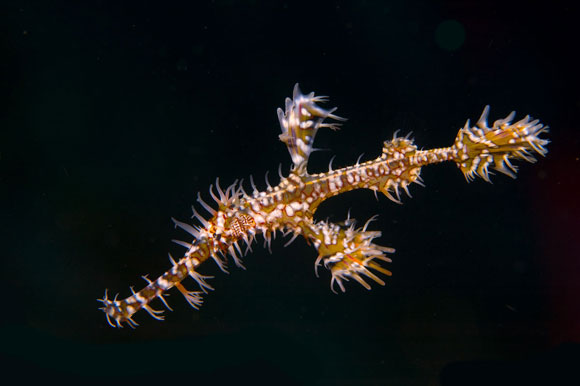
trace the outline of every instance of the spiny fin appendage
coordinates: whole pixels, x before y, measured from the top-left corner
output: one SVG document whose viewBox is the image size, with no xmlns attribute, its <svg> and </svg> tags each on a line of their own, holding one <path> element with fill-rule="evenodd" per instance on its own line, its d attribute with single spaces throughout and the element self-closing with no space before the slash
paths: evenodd
<svg viewBox="0 0 580 386">
<path fill-rule="evenodd" d="M 489 127 L 487 121 L 489 113 L 489 106 L 486 106 L 480 118 L 474 127 L 470 127 L 469 120 L 465 124 L 464 128 L 460 129 L 453 147 L 457 151 L 456 162 L 468 181 L 478 176 L 491 183 L 488 169 L 489 165 L 494 169 L 513 178 L 518 168 L 511 163 L 509 159 L 521 159 L 532 163 L 536 161 L 532 153 L 537 153 L 544 157 L 547 153 L 546 147 L 549 141 L 538 136 L 543 133 L 548 132 L 548 127 L 528 116 L 512 124 L 515 112 L 511 112 L 506 118 L 497 120 Z"/>
<path fill-rule="evenodd" d="M 287 145 L 295 169 L 300 170 L 306 170 L 308 159 L 313 150 L 313 144 L 317 131 L 324 126 L 336 131 L 340 127 L 340 123 L 324 123 L 324 119 L 328 118 L 343 122 L 345 119 L 332 114 L 337 108 L 333 108 L 328 110 L 322 108 L 315 103 L 320 102 L 326 102 L 328 97 L 322 96 L 317 96 L 312 92 L 306 95 L 302 94 L 298 84 L 295 84 L 293 92 L 293 99 L 286 98 L 285 103 L 285 112 L 280 108 L 276 109 L 282 132 L 278 138 Z"/>
<path fill-rule="evenodd" d="M 325 97 L 302 94 L 296 84 L 293 99 L 286 99 L 286 111 L 277 110 L 282 132 L 280 138 L 287 146 L 294 165 L 286 178 L 280 173 L 281 183 L 259 192 L 251 177 L 252 193 L 247 194 L 241 181 L 236 181 L 223 191 L 216 178 L 215 190 L 210 186 L 209 194 L 215 201 L 217 208 L 210 206 L 198 195 L 197 202 L 211 216 L 208 220 L 193 208 L 196 224 L 192 225 L 173 219 L 174 224 L 194 239 L 189 242 L 173 240 L 186 249 L 184 256 L 176 262 L 170 255 L 171 268 L 154 281 L 146 278 L 147 286 L 124 299 L 109 299 L 106 291 L 103 299 L 99 299 L 111 327 L 138 326 L 132 316 L 142 308 L 157 320 L 163 320 L 162 311 L 151 307 L 150 303 L 157 298 L 171 311 L 163 296 L 174 286 L 192 307 L 198 309 L 203 303 L 202 296 L 214 288 L 206 281 L 212 277 L 198 273 L 198 267 L 207 260 L 213 260 L 222 271 L 227 272 L 228 255 L 238 267 L 243 268 L 242 257 L 249 251 L 258 234 L 264 236 L 264 246 L 270 249 L 273 236 L 279 231 L 290 238 L 284 246 L 288 245 L 301 235 L 319 252 L 314 265 L 316 276 L 321 265 L 329 270 L 331 275 L 330 285 L 333 292 L 345 291 L 345 282 L 353 280 L 370 290 L 369 279 L 381 285 L 386 284 L 377 274 L 391 276 L 391 272 L 378 263 L 391 261 L 387 254 L 394 253 L 395 249 L 374 244 L 373 240 L 381 236 L 381 232 L 366 230 L 373 218 L 359 228 L 355 227 L 355 220 L 349 217 L 343 222 L 315 221 L 313 217 L 319 205 L 328 198 L 356 189 L 371 189 L 376 195 L 379 191 L 394 202 L 401 203 L 401 189 L 410 196 L 409 187 L 412 183 L 421 184 L 420 171 L 423 166 L 448 161 L 455 162 L 469 181 L 478 175 L 489 182 L 489 166 L 514 178 L 516 169 L 509 159 L 521 159 L 534 162 L 533 152 L 545 156 L 548 140 L 538 137 L 548 129 L 536 120 L 527 117 L 512 124 L 513 113 L 489 127 L 487 123 L 488 106 L 474 127 L 470 127 L 469 122 L 459 131 L 453 146 L 419 151 L 411 138 L 394 135 L 392 139 L 384 142 L 381 154 L 378 158 L 343 168 L 310 175 L 307 171 L 307 164 L 317 130 L 322 127 L 337 129 L 338 123 L 324 123 L 324 119 L 345 120 L 333 114 L 335 109 L 325 110 L 316 104 L 326 101 Z M 198 287 L 197 291 L 188 291 L 181 282 L 191 277 Z M 239 246 L 245 242 L 245 251 Z"/>
</svg>

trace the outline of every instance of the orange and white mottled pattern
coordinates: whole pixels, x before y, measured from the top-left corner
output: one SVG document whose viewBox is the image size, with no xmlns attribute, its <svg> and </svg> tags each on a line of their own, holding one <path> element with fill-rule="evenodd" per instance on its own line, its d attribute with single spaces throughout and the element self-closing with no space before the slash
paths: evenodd
<svg viewBox="0 0 580 386">
<path fill-rule="evenodd" d="M 453 146 L 429 150 L 418 150 L 411 139 L 394 136 L 383 144 L 382 154 L 376 159 L 324 173 L 309 174 L 307 170 L 309 156 L 313 150 L 313 143 L 318 129 L 324 127 L 338 129 L 339 123 L 326 123 L 325 119 L 344 120 L 333 114 L 335 109 L 326 110 L 316 104 L 327 101 L 325 97 L 302 94 L 296 84 L 292 99 L 286 98 L 285 111 L 277 109 L 282 132 L 279 139 L 287 145 L 293 164 L 290 174 L 277 185 L 259 192 L 251 178 L 252 193 L 246 193 L 242 182 L 235 182 L 223 191 L 218 181 L 208 189 L 218 208 L 206 204 L 199 195 L 197 201 L 211 216 L 208 220 L 193 208 L 193 215 L 199 223 L 192 225 L 174 220 L 175 225 L 193 237 L 192 242 L 173 240 L 187 250 L 178 262 L 170 256 L 172 267 L 153 282 L 148 278 L 146 287 L 122 300 L 108 299 L 107 292 L 101 301 L 109 325 L 122 328 L 124 322 L 134 328 L 137 324 L 132 316 L 142 308 L 156 319 L 163 320 L 162 311 L 153 309 L 150 304 L 156 297 L 170 310 L 163 296 L 171 287 L 176 287 L 192 307 L 199 308 L 202 304 L 202 295 L 213 289 L 207 281 L 208 277 L 198 272 L 198 267 L 211 258 L 223 271 L 227 272 L 227 255 L 231 257 L 236 265 L 243 268 L 241 258 L 249 251 L 258 234 L 262 235 L 269 248 L 272 236 L 279 231 L 291 236 L 286 246 L 301 235 L 319 251 L 315 263 L 315 272 L 318 277 L 318 267 L 323 266 L 331 272 L 331 291 L 345 291 L 344 282 L 353 279 L 369 290 L 368 278 L 381 285 L 386 284 L 377 274 L 392 275 L 379 262 L 390 262 L 388 255 L 395 249 L 375 244 L 371 241 L 382 234 L 378 231 L 367 231 L 370 220 L 358 229 L 353 219 L 348 218 L 341 224 L 315 221 L 313 217 L 319 205 L 326 199 L 351 190 L 363 188 L 382 193 L 395 202 L 401 203 L 401 189 L 410 196 L 408 186 L 415 182 L 421 184 L 420 171 L 423 166 L 448 161 L 454 161 L 469 181 L 478 175 L 489 182 L 489 167 L 515 178 L 516 167 L 511 164 L 510 159 L 521 159 L 531 162 L 535 161 L 532 152 L 545 155 L 548 141 L 538 136 L 548 129 L 537 120 L 531 120 L 528 116 L 515 123 L 511 123 L 514 113 L 487 126 L 488 106 L 474 127 L 470 127 L 469 120 L 459 132 Z M 196 291 L 189 291 L 180 283 L 187 277 L 191 277 L 200 288 Z"/>
</svg>

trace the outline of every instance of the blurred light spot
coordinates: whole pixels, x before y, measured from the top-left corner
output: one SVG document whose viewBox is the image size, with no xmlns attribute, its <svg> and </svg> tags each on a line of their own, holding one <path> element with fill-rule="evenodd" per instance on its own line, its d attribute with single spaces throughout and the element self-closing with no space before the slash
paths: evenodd
<svg viewBox="0 0 580 386">
<path fill-rule="evenodd" d="M 463 44 L 465 40 L 465 30 L 461 23 L 455 20 L 447 20 L 440 23 L 437 27 L 435 31 L 435 40 L 438 46 L 443 49 L 449 51 L 454 51 L 460 48 Z"/>
</svg>

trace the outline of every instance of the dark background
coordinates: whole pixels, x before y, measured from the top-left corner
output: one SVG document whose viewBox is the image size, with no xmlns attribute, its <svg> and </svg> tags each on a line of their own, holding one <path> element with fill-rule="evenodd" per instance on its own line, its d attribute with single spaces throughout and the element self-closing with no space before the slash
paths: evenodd
<svg viewBox="0 0 580 386">
<path fill-rule="evenodd" d="M 2 1 L 0 20 L 0 218 L 3 305 L 0 332 L 0 356 L 3 378 L 13 374 L 22 381 L 49 380 L 87 384 L 159 384 L 403 385 L 574 384 L 578 381 L 580 326 L 579 168 L 578 9 L 571 2 L 383 1 L 284 2 L 231 0 L 165 3 L 149 1 Z M 142 287 L 141 274 L 159 275 L 170 266 L 165 254 L 183 252 L 169 240 L 186 236 L 172 227 L 170 216 L 186 221 L 198 190 L 208 199 L 207 188 L 218 176 L 224 185 L 270 171 L 270 182 L 276 182 L 278 164 L 287 173 L 291 161 L 281 141 L 275 112 L 298 81 L 306 92 L 328 95 L 340 115 L 350 118 L 340 132 L 320 131 L 315 146 L 331 150 L 313 154 L 309 171 L 323 171 L 334 154 L 334 168 L 352 164 L 362 151 L 366 160 L 379 156 L 382 142 L 396 130 L 412 131 L 419 148 L 449 146 L 466 119 L 477 119 L 485 104 L 491 104 L 491 120 L 502 118 L 512 110 L 537 117 L 551 127 L 548 157 L 535 164 L 522 164 L 517 180 L 495 175 L 491 185 L 480 180 L 468 184 L 454 165 L 427 166 L 422 173 L 427 187 L 411 186 L 412 199 L 405 198 L 402 207 L 366 191 L 351 192 L 328 201 L 319 209 L 318 219 L 344 220 L 348 207 L 359 221 L 379 213 L 371 229 L 384 232 L 379 243 L 397 248 L 387 286 L 368 291 L 349 282 L 347 294 L 335 295 L 329 291 L 330 275 L 324 269 L 319 280 L 312 273 L 316 252 L 301 239 L 285 248 L 279 237 L 270 254 L 258 244 L 246 259 L 247 272 L 233 268 L 227 276 L 210 263 L 201 268 L 215 288 L 200 311 L 193 310 L 174 289 L 168 301 L 174 310 L 160 323 L 143 312 L 136 314 L 137 330 L 109 328 L 96 300 L 105 290 L 127 296 L 130 286 Z"/>
</svg>

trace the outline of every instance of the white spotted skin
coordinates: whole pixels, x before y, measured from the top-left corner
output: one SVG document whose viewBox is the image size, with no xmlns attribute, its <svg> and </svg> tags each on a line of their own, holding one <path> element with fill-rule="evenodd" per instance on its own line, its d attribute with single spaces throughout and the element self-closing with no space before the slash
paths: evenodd
<svg viewBox="0 0 580 386">
<path fill-rule="evenodd" d="M 370 290 L 370 286 L 365 280 L 370 279 L 381 285 L 386 284 L 375 272 L 390 276 L 391 272 L 378 265 L 377 260 L 391 262 L 386 253 L 393 253 L 394 249 L 373 244 L 372 240 L 380 236 L 380 232 L 366 230 L 370 220 L 361 228 L 355 228 L 355 220 L 349 218 L 340 224 L 318 221 L 313 218 L 319 205 L 328 198 L 356 189 L 369 189 L 375 192 L 379 191 L 395 202 L 401 203 L 400 188 L 410 195 L 407 187 L 414 182 L 420 183 L 420 174 L 422 166 L 449 161 L 455 161 L 468 181 L 478 176 L 490 182 L 488 167 L 514 177 L 516 170 L 509 159 L 520 159 L 533 162 L 532 152 L 545 156 L 548 141 L 538 136 L 547 130 L 542 124 L 528 116 L 512 124 L 513 113 L 489 127 L 487 121 L 489 110 L 487 106 L 474 128 L 467 123 L 458 133 L 453 146 L 428 150 L 418 150 L 412 140 L 395 136 L 383 144 L 382 154 L 375 159 L 325 173 L 309 174 L 306 168 L 317 130 L 321 128 L 337 129 L 343 119 L 333 114 L 334 109 L 323 109 L 317 103 L 324 102 L 326 98 L 302 93 L 296 84 L 292 100 L 288 97 L 284 110 L 277 109 L 282 133 L 279 138 L 288 148 L 293 164 L 291 173 L 276 186 L 261 192 L 257 191 L 252 179 L 253 194 L 247 196 L 241 183 L 235 182 L 224 190 L 216 179 L 215 189 L 210 187 L 210 194 L 218 206 L 217 210 L 202 204 L 213 216 L 209 219 L 202 218 L 194 209 L 194 215 L 200 223 L 192 227 L 181 224 L 195 238 L 190 242 L 175 241 L 188 249 L 177 263 L 171 258 L 172 267 L 153 282 L 145 277 L 148 285 L 139 291 L 122 300 L 104 298 L 100 300 L 108 323 L 113 327 L 121 327 L 125 324 L 134 327 L 138 325 L 131 317 L 142 308 L 157 320 L 164 318 L 148 304 L 156 298 L 169 308 L 163 297 L 164 293 L 175 286 L 182 293 L 190 305 L 197 309 L 202 303 L 201 294 L 213 289 L 197 270 L 200 265 L 210 259 L 226 272 L 228 254 L 239 267 L 244 253 L 239 244 L 246 243 L 249 250 L 257 234 L 262 233 L 269 248 L 272 234 L 280 230 L 292 236 L 287 245 L 300 234 L 319 251 L 315 263 L 315 273 L 321 265 L 331 272 L 331 289 L 345 291 L 344 282 L 353 280 Z M 180 283 L 187 277 L 193 278 L 200 291 L 189 291 Z"/>
</svg>

